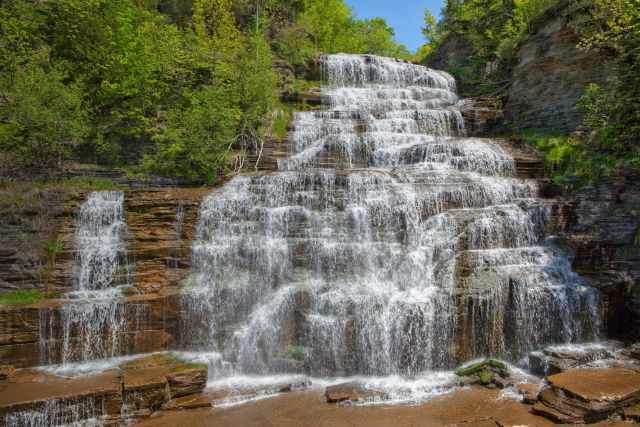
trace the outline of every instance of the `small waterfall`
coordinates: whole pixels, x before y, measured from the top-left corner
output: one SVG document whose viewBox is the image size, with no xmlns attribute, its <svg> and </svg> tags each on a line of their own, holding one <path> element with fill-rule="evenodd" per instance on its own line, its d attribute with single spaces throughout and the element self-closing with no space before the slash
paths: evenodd
<svg viewBox="0 0 640 427">
<path fill-rule="evenodd" d="M 453 77 L 443 72 L 376 56 L 330 55 L 321 59 L 327 83 L 323 90 L 326 110 L 301 112 L 295 115 L 288 158 L 281 159 L 277 173 L 241 175 L 203 200 L 192 253 L 192 272 L 182 294 L 181 346 L 195 351 L 214 351 L 239 374 L 285 373 L 283 358 L 310 374 L 325 377 L 360 375 L 375 376 L 419 376 L 431 370 L 450 369 L 461 362 L 485 355 L 517 361 L 527 352 L 550 343 L 580 342 L 598 336 L 598 294 L 571 271 L 568 261 L 544 241 L 548 209 L 539 197 L 536 181 L 517 179 L 514 159 L 500 145 L 490 140 L 466 137 Z"/>
<path fill-rule="evenodd" d="M 35 427 L 80 426 L 103 425 L 97 421 L 97 417 L 105 413 L 106 402 L 102 399 L 96 399 L 90 397 L 82 399 L 60 401 L 54 400 L 44 402 L 34 409 L 18 411 L 7 414 L 4 418 L 4 424 L 8 427 Z"/>
<path fill-rule="evenodd" d="M 76 269 L 76 290 L 83 291 L 105 290 L 112 287 L 119 282 L 126 283 L 128 279 L 120 277 L 126 272 L 126 249 L 124 243 L 124 235 L 126 231 L 126 225 L 124 219 L 124 193 L 119 191 L 92 192 L 81 207 L 77 220 L 76 245 L 77 260 Z"/>
<path fill-rule="evenodd" d="M 76 247 L 75 290 L 65 295 L 61 306 L 41 312 L 40 341 L 43 363 L 85 361 L 117 356 L 124 350 L 127 338 L 126 332 L 131 321 L 139 320 L 147 313 L 144 304 L 125 304 L 121 289 L 129 284 L 129 272 L 125 240 L 127 231 L 124 215 L 124 193 L 120 191 L 101 191 L 91 193 L 80 208 L 76 224 Z"/>
</svg>

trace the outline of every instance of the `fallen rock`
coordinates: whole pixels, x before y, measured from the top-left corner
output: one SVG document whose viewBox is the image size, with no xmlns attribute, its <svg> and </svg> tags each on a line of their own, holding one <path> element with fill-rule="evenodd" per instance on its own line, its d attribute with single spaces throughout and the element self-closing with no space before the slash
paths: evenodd
<svg viewBox="0 0 640 427">
<path fill-rule="evenodd" d="M 387 394 L 381 391 L 367 388 L 362 384 L 354 382 L 340 384 L 333 386 L 327 387 L 325 391 L 325 396 L 328 403 L 353 402 L 361 402 L 379 399 L 383 399 L 388 398 Z"/>
<path fill-rule="evenodd" d="M 494 359 L 487 359 L 487 360 L 467 366 L 460 367 L 455 370 L 456 375 L 463 378 L 462 385 L 482 385 L 489 388 L 498 388 L 502 389 L 513 385 L 509 379 L 510 375 L 506 364 Z"/>
<path fill-rule="evenodd" d="M 624 409 L 640 403 L 640 373 L 622 368 L 594 368 L 592 369 L 574 369 L 547 378 L 549 385 L 540 393 L 539 402 L 535 404 L 532 410 L 536 414 L 544 416 L 558 423 L 591 423 L 603 420 L 616 413 L 622 413 Z"/>
<path fill-rule="evenodd" d="M 550 346 L 539 352 L 533 352 L 529 354 L 529 368 L 533 373 L 541 376 L 558 374 L 577 367 L 596 361 L 615 357 L 615 351 L 621 347 L 621 344 L 616 342 L 609 342 L 605 343 L 599 343 L 576 345 Z"/>
<path fill-rule="evenodd" d="M 539 395 L 541 386 L 537 384 L 522 383 L 515 386 L 522 398 L 522 402 L 526 404 L 535 404 L 538 400 Z"/>
</svg>

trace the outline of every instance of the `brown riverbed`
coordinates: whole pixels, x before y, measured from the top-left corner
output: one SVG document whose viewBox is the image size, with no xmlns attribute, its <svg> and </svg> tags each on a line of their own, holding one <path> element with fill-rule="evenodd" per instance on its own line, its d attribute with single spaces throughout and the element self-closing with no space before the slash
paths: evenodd
<svg viewBox="0 0 640 427">
<path fill-rule="evenodd" d="M 403 427 L 455 426 L 468 427 L 526 426 L 533 427 L 548 427 L 557 425 L 550 421 L 529 413 L 530 407 L 512 399 L 499 399 L 500 391 L 481 389 L 467 389 L 436 398 L 423 404 L 414 406 L 343 406 L 327 404 L 321 391 L 310 391 L 285 394 L 276 397 L 227 408 L 200 409 L 187 411 L 162 412 L 136 426 L 150 427 L 211 427 L 215 426 L 232 427 Z M 625 423 L 607 423 L 599 423 L 598 426 L 630 426 Z"/>
</svg>

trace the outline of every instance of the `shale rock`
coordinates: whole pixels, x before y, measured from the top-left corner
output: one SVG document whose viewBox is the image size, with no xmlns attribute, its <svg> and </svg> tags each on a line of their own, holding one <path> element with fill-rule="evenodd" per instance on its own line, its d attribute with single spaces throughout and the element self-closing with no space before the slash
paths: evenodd
<svg viewBox="0 0 640 427">
<path fill-rule="evenodd" d="M 548 377 L 549 386 L 540 393 L 540 401 L 534 405 L 533 412 L 560 423 L 591 423 L 606 419 L 615 414 L 621 414 L 626 409 L 640 403 L 640 373 L 631 370 L 620 368 L 595 368 L 591 369 L 576 369 Z"/>
<path fill-rule="evenodd" d="M 202 392 L 206 386 L 208 371 L 206 365 L 199 365 L 187 364 L 189 365 L 179 366 L 167 375 L 168 385 L 169 383 L 171 397 L 174 398 L 198 394 Z"/>
<path fill-rule="evenodd" d="M 150 415 L 154 411 L 159 410 L 163 404 L 169 401 L 171 397 L 169 386 L 167 379 L 167 369 L 163 367 L 149 367 L 147 368 L 133 369 L 125 371 L 124 376 L 123 393 L 125 409 L 125 413 L 137 417 L 142 417 Z"/>
<path fill-rule="evenodd" d="M 614 342 L 608 343 L 599 343 L 580 345 L 552 346 L 545 349 L 543 351 L 530 353 L 529 358 L 529 368 L 533 373 L 541 376 L 558 374 L 577 367 L 596 361 L 615 357 L 615 351 L 621 347 L 621 344 Z"/>
<path fill-rule="evenodd" d="M 481 385 L 490 388 L 505 388 L 513 384 L 509 380 L 510 375 L 507 366 L 502 362 L 492 359 L 488 359 L 484 361 L 461 367 L 455 370 L 456 375 L 463 378 L 463 385 Z"/>
<path fill-rule="evenodd" d="M 325 391 L 325 396 L 328 403 L 355 402 L 361 402 L 384 399 L 388 397 L 387 394 L 381 391 L 367 388 L 362 384 L 354 382 L 340 384 L 333 386 L 327 387 Z"/>
</svg>

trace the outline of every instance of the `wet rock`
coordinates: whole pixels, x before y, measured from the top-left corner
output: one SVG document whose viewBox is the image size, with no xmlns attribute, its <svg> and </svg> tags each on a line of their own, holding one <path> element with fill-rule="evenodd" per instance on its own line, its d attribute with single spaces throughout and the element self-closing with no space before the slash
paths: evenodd
<svg viewBox="0 0 640 427">
<path fill-rule="evenodd" d="M 122 405 L 122 378 L 120 372 L 112 371 L 93 376 L 67 379 L 55 376 L 41 371 L 22 370 L 16 372 L 7 381 L 0 383 L 0 421 L 8 417 L 13 417 L 19 425 L 23 425 L 27 418 L 37 416 L 44 419 L 53 420 L 63 420 L 70 423 L 82 421 L 82 419 L 104 417 L 119 418 Z"/>
<path fill-rule="evenodd" d="M 510 386 L 513 384 L 509 379 L 510 375 L 506 364 L 497 360 L 491 359 L 487 360 L 467 366 L 460 367 L 455 370 L 455 374 L 462 379 L 462 385 L 481 385 L 490 388 L 498 388 L 502 389 Z"/>
<path fill-rule="evenodd" d="M 229 387 L 219 388 L 207 391 L 206 395 L 213 405 L 225 404 L 254 398 L 260 396 L 268 396 L 295 391 L 303 390 L 311 386 L 312 382 L 306 378 L 302 378 L 297 380 L 251 387 Z"/>
<path fill-rule="evenodd" d="M 619 368 L 574 369 L 548 377 L 549 386 L 540 393 L 539 402 L 534 405 L 533 412 L 559 423 L 591 423 L 606 419 L 614 414 L 620 413 L 627 408 L 640 403 L 640 373 L 631 370 Z"/>
<path fill-rule="evenodd" d="M 173 399 L 163 405 L 162 410 L 184 410 L 211 407 L 211 401 L 209 396 L 199 394 L 201 395 L 196 395 L 184 396 Z"/>
<path fill-rule="evenodd" d="M 637 422 L 640 422 L 640 404 L 638 404 L 631 407 L 625 408 L 623 414 L 624 412 L 624 415 L 625 419 Z"/>
<path fill-rule="evenodd" d="M 634 344 L 634 345 L 624 350 L 623 353 L 626 357 L 640 361 L 640 344 Z"/>
<path fill-rule="evenodd" d="M 355 402 L 360 402 L 384 399 L 388 397 L 387 394 L 381 391 L 367 388 L 362 384 L 354 382 L 350 382 L 333 386 L 327 387 L 325 391 L 325 397 L 328 403 Z"/>
<path fill-rule="evenodd" d="M 525 383 L 521 383 L 516 386 L 519 394 L 522 395 L 522 399 L 523 403 L 528 404 L 535 404 L 538 400 L 540 389 L 540 385 L 536 384 Z"/>
<path fill-rule="evenodd" d="M 123 395 L 126 414 L 134 417 L 147 416 L 145 411 L 153 412 L 160 409 L 164 403 L 168 402 L 171 398 L 170 388 L 167 379 L 167 368 L 163 367 L 151 367 L 147 368 L 143 368 L 127 370 L 124 374 Z"/>
<path fill-rule="evenodd" d="M 15 368 L 13 366 L 7 365 L 0 365 L 0 381 L 2 381 L 6 380 L 15 372 Z"/>
<path fill-rule="evenodd" d="M 206 365 L 199 366 L 187 365 L 175 367 L 174 371 L 168 374 L 167 378 L 170 389 L 170 393 L 172 398 L 187 396 L 201 393 L 204 389 L 206 387 L 208 372 Z"/>
<path fill-rule="evenodd" d="M 549 347 L 539 352 L 533 352 L 529 354 L 529 368 L 534 374 L 542 376 L 558 374 L 577 367 L 596 361 L 615 357 L 615 351 L 622 346 L 616 342 L 610 342 L 606 343 L 599 343 L 579 345 L 553 346 Z"/>
</svg>

